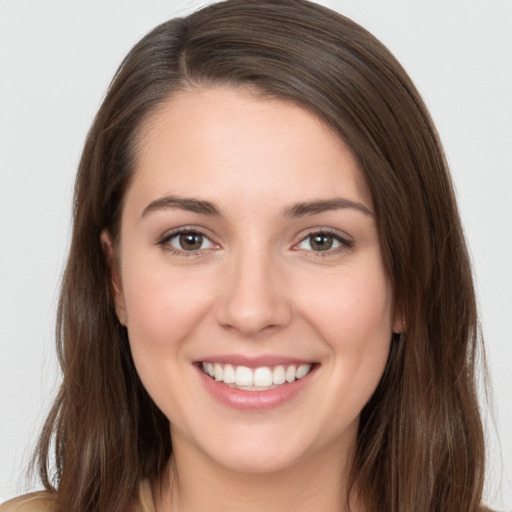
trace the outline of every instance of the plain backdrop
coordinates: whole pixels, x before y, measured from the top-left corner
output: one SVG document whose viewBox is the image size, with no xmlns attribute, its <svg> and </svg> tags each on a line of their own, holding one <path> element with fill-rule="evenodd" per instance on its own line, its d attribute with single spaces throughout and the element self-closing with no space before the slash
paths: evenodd
<svg viewBox="0 0 512 512">
<path fill-rule="evenodd" d="M 23 475 L 40 427 L 59 380 L 54 348 L 53 330 L 58 288 L 68 243 L 73 179 L 84 138 L 116 67 L 135 42 L 156 25 L 173 16 L 186 14 L 207 2 L 164 0 L 0 0 L 0 502 L 38 485 L 28 488 Z M 453 174 L 462 215 L 473 259 L 494 392 L 496 427 L 488 426 L 489 458 L 487 502 L 499 510 L 512 510 L 512 233 L 512 0 L 336 0 L 320 2 L 358 21 L 384 42 L 404 65 L 424 97 L 439 130 Z"/>
</svg>

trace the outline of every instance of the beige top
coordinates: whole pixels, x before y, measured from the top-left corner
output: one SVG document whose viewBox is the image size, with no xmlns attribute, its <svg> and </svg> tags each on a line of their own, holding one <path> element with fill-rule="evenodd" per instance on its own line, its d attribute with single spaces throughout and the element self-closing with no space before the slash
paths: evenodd
<svg viewBox="0 0 512 512">
<path fill-rule="evenodd" d="M 51 512 L 53 500 L 51 494 L 46 491 L 40 491 L 18 497 L 0 505 L 0 512 Z M 156 512 L 152 494 L 152 490 L 149 480 L 143 480 L 139 487 L 138 495 L 133 507 L 129 512 Z"/>
<path fill-rule="evenodd" d="M 39 491 L 16 498 L 0 505 L 0 512 L 51 512 L 53 499 L 49 493 L 45 491 Z M 129 512 L 156 512 L 150 483 L 147 479 L 140 484 L 137 498 L 133 506 Z M 482 505 L 478 512 L 494 512 L 493 510 Z"/>
</svg>

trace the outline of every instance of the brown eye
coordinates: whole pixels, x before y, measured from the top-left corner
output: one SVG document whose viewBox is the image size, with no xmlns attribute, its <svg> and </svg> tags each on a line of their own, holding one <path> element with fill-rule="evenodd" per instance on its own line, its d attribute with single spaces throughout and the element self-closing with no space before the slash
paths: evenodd
<svg viewBox="0 0 512 512">
<path fill-rule="evenodd" d="M 310 236 L 310 245 L 312 250 L 317 251 L 324 251 L 328 250 L 332 248 L 334 244 L 334 236 L 327 234 L 315 234 Z"/>
<path fill-rule="evenodd" d="M 159 244 L 168 246 L 176 252 L 180 253 L 199 251 L 213 249 L 217 247 L 208 237 L 200 232 L 194 231 L 183 231 L 167 236 Z"/>
<path fill-rule="evenodd" d="M 352 248 L 353 242 L 338 235 L 333 233 L 318 231 L 319 232 L 312 233 L 307 236 L 299 243 L 297 247 L 302 250 L 310 251 L 318 253 L 334 253 L 345 248 Z"/>
<path fill-rule="evenodd" d="M 195 233 L 191 232 L 192 233 L 184 233 L 179 236 L 179 243 L 180 249 L 187 251 L 199 250 L 202 246 L 203 242 L 203 235 L 199 233 Z"/>
</svg>

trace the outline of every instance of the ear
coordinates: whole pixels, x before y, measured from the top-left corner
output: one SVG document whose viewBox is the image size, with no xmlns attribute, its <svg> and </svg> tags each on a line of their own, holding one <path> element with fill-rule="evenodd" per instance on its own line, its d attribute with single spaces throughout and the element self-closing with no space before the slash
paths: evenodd
<svg viewBox="0 0 512 512">
<path fill-rule="evenodd" d="M 403 308 L 396 303 L 393 319 L 392 326 L 392 331 L 397 334 L 402 334 L 406 329 L 406 324 L 404 315 Z"/>
<path fill-rule="evenodd" d="M 102 249 L 110 272 L 110 292 L 114 302 L 117 316 L 119 321 L 122 325 L 126 326 L 126 309 L 119 266 L 112 240 L 110 235 L 107 230 L 103 230 L 100 236 Z"/>
</svg>

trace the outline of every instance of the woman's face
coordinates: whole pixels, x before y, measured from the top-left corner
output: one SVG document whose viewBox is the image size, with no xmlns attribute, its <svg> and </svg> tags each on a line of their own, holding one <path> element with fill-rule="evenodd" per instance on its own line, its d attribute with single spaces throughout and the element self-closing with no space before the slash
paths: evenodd
<svg viewBox="0 0 512 512">
<path fill-rule="evenodd" d="M 127 326 L 134 361 L 145 388 L 170 421 L 173 449 L 239 471 L 273 471 L 311 460 L 322 452 L 338 456 L 355 444 L 359 413 L 375 390 L 387 361 L 392 331 L 401 328 L 394 310 L 391 286 L 383 265 L 371 196 L 354 156 L 343 142 L 307 111 L 284 101 L 257 98 L 245 90 L 217 87 L 177 93 L 143 125 L 134 178 L 125 197 L 117 262 L 113 275 L 117 311 L 120 321 Z M 107 252 L 112 251 L 107 234 L 102 236 Z"/>
</svg>

